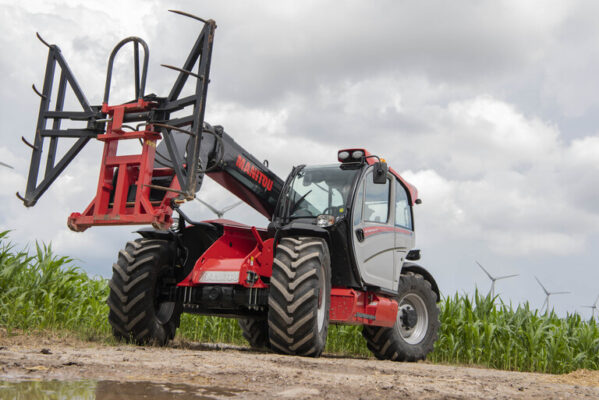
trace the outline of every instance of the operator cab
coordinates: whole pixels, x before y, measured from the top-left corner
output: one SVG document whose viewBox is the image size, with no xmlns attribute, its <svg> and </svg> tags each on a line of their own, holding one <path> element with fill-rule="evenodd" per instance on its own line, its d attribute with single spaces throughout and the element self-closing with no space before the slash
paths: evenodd
<svg viewBox="0 0 599 400">
<path fill-rule="evenodd" d="M 335 257 L 331 260 L 333 286 L 353 287 L 359 289 L 370 288 L 387 292 L 397 292 L 402 267 L 408 252 L 414 248 L 414 232 L 412 207 L 417 197 L 416 189 L 405 181 L 382 160 L 363 149 L 345 149 L 338 152 L 339 164 L 294 167 L 285 184 L 271 226 L 279 237 L 309 235 L 319 236 L 326 239 Z"/>
</svg>

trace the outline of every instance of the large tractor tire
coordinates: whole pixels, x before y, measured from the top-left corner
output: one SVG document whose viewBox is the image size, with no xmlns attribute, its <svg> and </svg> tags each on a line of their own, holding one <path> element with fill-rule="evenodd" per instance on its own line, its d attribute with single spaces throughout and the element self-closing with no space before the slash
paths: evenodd
<svg viewBox="0 0 599 400">
<path fill-rule="evenodd" d="M 431 284 L 420 275 L 410 272 L 400 276 L 398 303 L 399 307 L 396 322 L 393 327 L 384 327 L 364 326 L 362 333 L 367 341 L 367 346 L 378 359 L 387 359 L 395 361 L 408 361 L 412 362 L 425 359 L 428 353 L 432 351 L 438 335 L 439 324 L 439 311 L 437 305 L 437 294 L 431 289 Z"/>
<path fill-rule="evenodd" d="M 244 337 L 249 343 L 251 348 L 258 349 L 265 349 L 270 347 L 270 344 L 268 334 L 268 320 L 239 319 L 238 322 L 241 329 Z"/>
<path fill-rule="evenodd" d="M 328 247 L 325 241 L 318 238 L 305 237 L 301 238 L 283 238 L 277 246 L 275 255 L 270 283 L 268 320 L 270 345 L 273 351 L 289 354 L 316 357 L 320 356 L 325 346 L 328 331 L 331 285 L 330 257 Z"/>
<path fill-rule="evenodd" d="M 174 242 L 163 240 L 141 238 L 133 241 L 128 242 L 125 248 L 119 252 L 118 261 L 113 266 L 113 276 L 109 283 L 110 293 L 107 302 L 110 308 L 109 321 L 112 326 L 114 337 L 139 344 L 150 344 L 164 345 L 173 338 L 180 322 L 181 304 L 177 302 L 160 301 L 159 296 L 161 289 L 165 283 L 174 279 L 171 275 L 176 250 Z"/>
</svg>

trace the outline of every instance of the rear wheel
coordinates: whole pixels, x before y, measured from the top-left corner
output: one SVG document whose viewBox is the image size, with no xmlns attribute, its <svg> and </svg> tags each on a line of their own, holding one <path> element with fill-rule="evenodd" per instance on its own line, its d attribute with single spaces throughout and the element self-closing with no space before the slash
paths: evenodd
<svg viewBox="0 0 599 400">
<path fill-rule="evenodd" d="M 418 274 L 410 272 L 401 275 L 399 289 L 398 305 L 399 305 L 396 321 L 394 327 L 382 327 L 364 326 L 362 332 L 367 341 L 367 346 L 377 358 L 398 361 L 416 361 L 425 359 L 432 350 L 438 334 L 439 324 L 439 311 L 436 303 L 438 295 L 431 289 L 431 284 Z"/>
<path fill-rule="evenodd" d="M 239 319 L 238 322 L 241 329 L 244 337 L 248 342 L 252 348 L 258 349 L 262 349 L 269 348 L 270 344 L 268 334 L 268 321 L 264 320 L 243 319 Z"/>
<path fill-rule="evenodd" d="M 283 238 L 277 246 L 270 283 L 268 321 L 270 346 L 274 351 L 290 354 L 317 357 L 321 354 L 325 346 L 328 329 L 331 286 L 330 258 L 327 243 L 322 239 L 309 237 Z"/>
<path fill-rule="evenodd" d="M 161 299 L 166 285 L 175 283 L 172 274 L 172 268 L 176 252 L 174 243 L 163 240 L 141 238 L 127 243 L 126 247 L 119 252 L 118 262 L 113 265 L 113 276 L 109 282 L 110 292 L 107 302 L 110 308 L 109 321 L 113 329 L 113 333 L 116 338 L 140 344 L 150 343 L 164 345 L 173 338 L 180 322 L 181 303 Z"/>
</svg>

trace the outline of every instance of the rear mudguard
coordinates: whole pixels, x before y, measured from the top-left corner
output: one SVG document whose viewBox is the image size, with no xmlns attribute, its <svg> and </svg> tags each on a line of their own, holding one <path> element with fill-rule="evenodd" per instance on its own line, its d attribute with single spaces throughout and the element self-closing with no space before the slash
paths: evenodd
<svg viewBox="0 0 599 400">
<path fill-rule="evenodd" d="M 439 302 L 441 298 L 440 295 L 440 291 L 438 286 L 436 282 L 431 273 L 421 266 L 417 264 L 410 262 L 405 262 L 402 267 L 402 274 L 407 272 L 411 272 L 422 275 L 432 286 L 432 290 L 436 293 L 437 297 L 437 302 Z"/>
</svg>

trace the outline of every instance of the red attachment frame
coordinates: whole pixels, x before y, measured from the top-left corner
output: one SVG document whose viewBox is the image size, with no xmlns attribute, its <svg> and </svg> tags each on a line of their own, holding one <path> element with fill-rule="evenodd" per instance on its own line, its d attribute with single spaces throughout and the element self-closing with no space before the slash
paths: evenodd
<svg viewBox="0 0 599 400">
<path fill-rule="evenodd" d="M 124 131 L 122 126 L 125 113 L 149 111 L 157 104 L 140 99 L 136 102 L 115 106 L 102 105 L 102 111 L 113 118 L 108 124 L 106 133 L 98 135 L 97 139 L 105 142 L 97 191 L 96 195 L 83 213 L 71 213 L 67 223 L 70 229 L 81 232 L 93 225 L 114 225 L 151 224 L 160 229 L 167 229 L 172 222 L 171 200 L 178 195 L 176 191 L 180 189 L 177 178 L 173 177 L 170 187 L 173 191 L 167 191 L 161 201 L 150 202 L 150 187 L 153 177 L 174 175 L 174 171 L 169 168 L 154 169 L 156 143 L 161 137 L 160 133 L 153 131 L 153 125 L 147 125 L 144 131 Z M 116 156 L 119 140 L 141 139 L 143 142 L 141 154 Z M 134 202 L 127 201 L 132 186 L 136 188 Z"/>
<path fill-rule="evenodd" d="M 394 300 L 369 292 L 357 291 L 353 289 L 341 288 L 332 288 L 331 293 L 331 302 L 330 306 L 329 319 L 331 323 L 350 324 L 357 324 L 377 326 L 392 327 L 395 323 L 398 310 L 398 303 Z"/>
</svg>

